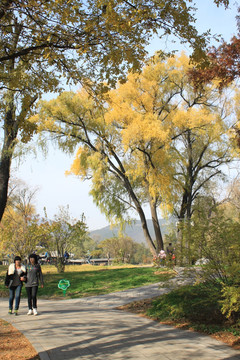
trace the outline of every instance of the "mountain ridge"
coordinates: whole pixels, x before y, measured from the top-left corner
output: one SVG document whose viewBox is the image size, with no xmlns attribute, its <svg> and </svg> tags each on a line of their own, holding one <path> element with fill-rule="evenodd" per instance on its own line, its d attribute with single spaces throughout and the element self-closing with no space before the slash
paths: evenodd
<svg viewBox="0 0 240 360">
<path fill-rule="evenodd" d="M 140 220 L 135 220 L 131 225 L 127 224 L 124 231 L 123 230 L 123 234 L 130 237 L 135 241 L 139 243 L 146 243 Z M 105 239 L 113 237 L 118 236 L 119 227 L 114 227 L 111 229 L 110 225 L 99 229 L 95 230 L 89 232 L 91 237 L 95 240 L 100 242 L 101 241 Z M 166 235 L 175 224 L 176 220 L 172 218 L 168 219 L 159 219 L 160 227 L 162 232 L 162 236 Z M 150 234 L 153 238 L 155 238 L 152 220 L 151 219 L 147 219 L 147 223 Z"/>
</svg>

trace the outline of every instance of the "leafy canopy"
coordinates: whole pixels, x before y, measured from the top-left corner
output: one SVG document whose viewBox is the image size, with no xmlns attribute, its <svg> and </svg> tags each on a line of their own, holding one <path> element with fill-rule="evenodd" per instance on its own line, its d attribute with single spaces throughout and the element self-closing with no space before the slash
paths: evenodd
<svg viewBox="0 0 240 360">
<path fill-rule="evenodd" d="M 153 208 L 161 204 L 164 209 L 171 210 L 172 204 L 176 203 L 179 192 L 173 190 L 176 185 L 174 176 L 178 170 L 177 163 L 181 160 L 181 166 L 186 169 L 187 165 L 183 143 L 185 139 L 183 135 L 192 130 L 199 146 L 194 150 L 201 155 L 195 162 L 201 167 L 203 158 L 200 145 L 207 146 L 213 142 L 212 149 L 209 145 L 209 158 L 217 155 L 224 157 L 225 150 L 221 151 L 221 146 L 216 144 L 221 142 L 221 137 L 225 130 L 220 114 L 216 107 L 219 94 L 215 86 L 208 86 L 203 90 L 196 92 L 189 82 L 187 72 L 190 67 L 188 57 L 183 54 L 178 57 L 163 59 L 157 56 L 148 63 L 141 74 L 129 74 L 127 82 L 106 94 L 103 105 L 96 97 L 90 95 L 83 89 L 77 93 L 69 92 L 62 93 L 57 99 L 40 103 L 39 114 L 31 120 L 37 122 L 41 131 L 45 130 L 50 132 L 63 150 L 73 152 L 78 149 L 70 172 L 83 179 L 87 178 L 92 180 L 91 194 L 97 206 L 106 214 L 108 219 L 117 222 L 129 220 L 129 209 L 133 209 L 143 218 L 142 204 L 150 203 Z M 182 152 L 176 156 L 177 150 Z"/>
<path fill-rule="evenodd" d="M 68 80 L 73 79 L 77 81 L 86 75 L 92 78 L 103 77 L 114 80 L 121 78 L 123 73 L 131 69 L 138 69 L 146 53 L 145 47 L 154 33 L 161 37 L 168 34 L 173 34 L 177 36 L 184 42 L 188 42 L 195 51 L 197 57 L 201 53 L 206 41 L 206 34 L 199 35 L 194 25 L 194 9 L 191 5 L 191 1 L 177 0 L 173 1 L 151 0 L 113 0 L 109 1 L 97 0 L 80 1 L 76 0 L 71 1 L 63 0 L 18 0 L 14 1 L 6 0 L 0 4 L 0 63 L 3 69 L 7 61 L 12 60 L 17 61 L 21 60 L 28 61 L 31 68 L 33 59 L 43 68 L 47 66 L 67 76 Z M 220 0 L 215 3 L 228 5 L 228 1 Z M 115 79 L 111 76 L 115 73 Z"/>
</svg>

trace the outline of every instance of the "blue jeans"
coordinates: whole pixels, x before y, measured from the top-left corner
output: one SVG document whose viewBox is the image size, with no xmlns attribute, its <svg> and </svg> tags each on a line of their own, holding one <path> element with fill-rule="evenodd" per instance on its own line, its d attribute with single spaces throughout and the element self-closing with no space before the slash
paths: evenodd
<svg viewBox="0 0 240 360">
<path fill-rule="evenodd" d="M 18 310 L 19 308 L 21 294 L 22 284 L 21 284 L 17 286 L 11 286 L 9 289 L 9 310 L 12 310 L 13 308 L 13 303 L 15 297 L 15 310 Z"/>
</svg>

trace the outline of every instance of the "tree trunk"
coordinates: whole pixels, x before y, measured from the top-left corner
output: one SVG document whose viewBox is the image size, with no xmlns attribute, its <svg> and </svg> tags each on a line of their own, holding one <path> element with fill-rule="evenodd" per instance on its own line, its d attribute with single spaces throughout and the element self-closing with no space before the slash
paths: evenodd
<svg viewBox="0 0 240 360">
<path fill-rule="evenodd" d="M 142 227 L 145 238 L 151 252 L 153 256 L 157 256 L 157 250 L 155 245 L 154 244 L 148 229 L 146 218 L 144 213 L 141 207 L 137 210 L 140 217 Z"/>
<path fill-rule="evenodd" d="M 155 235 L 156 239 L 156 247 L 157 253 L 164 249 L 163 239 L 162 236 L 159 222 L 158 218 L 157 211 L 156 199 L 153 199 L 151 196 L 150 199 L 150 206 L 152 219 L 154 230 Z"/>
<path fill-rule="evenodd" d="M 183 231 L 184 221 L 183 217 L 181 220 L 179 217 L 177 227 L 177 258 L 176 260 L 178 265 L 182 266 L 183 264 Z"/>
<path fill-rule="evenodd" d="M 187 152 L 188 156 L 187 173 L 185 178 L 184 191 L 182 197 L 181 207 L 180 212 L 178 217 L 179 221 L 178 234 L 177 239 L 178 237 L 178 246 L 180 253 L 180 265 L 187 262 L 189 265 L 191 262 L 191 222 L 192 208 L 193 194 L 192 196 L 193 190 L 194 181 L 193 166 L 193 151 L 192 146 L 191 131 L 189 130 L 186 137 L 187 143 Z"/>
<path fill-rule="evenodd" d="M 130 197 L 133 201 L 135 205 L 136 211 L 138 212 L 140 219 L 143 231 L 146 241 L 153 256 L 157 256 L 157 250 L 155 245 L 149 232 L 145 215 L 141 205 L 134 192 L 130 183 L 128 179 L 124 174 L 122 177 L 126 188 L 128 192 Z"/>
<path fill-rule="evenodd" d="M 10 174 L 10 166 L 11 162 L 9 158 L 3 155 L 4 149 L 2 152 L 0 164 L 0 221 L 2 219 L 7 202 L 8 186 Z"/>
<path fill-rule="evenodd" d="M 12 158 L 14 149 L 16 143 L 17 131 L 17 126 L 15 118 L 14 97 L 13 93 L 11 93 L 9 102 L 4 121 L 4 140 L 1 153 L 0 166 L 0 222 L 3 215 L 6 207 L 8 194 L 8 187 L 10 175 L 10 171 Z"/>
</svg>

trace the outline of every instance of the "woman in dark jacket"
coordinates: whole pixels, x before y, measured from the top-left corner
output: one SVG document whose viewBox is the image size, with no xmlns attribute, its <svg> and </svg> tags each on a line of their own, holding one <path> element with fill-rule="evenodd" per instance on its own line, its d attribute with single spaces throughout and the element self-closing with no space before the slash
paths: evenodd
<svg viewBox="0 0 240 360">
<path fill-rule="evenodd" d="M 18 316 L 18 311 L 20 303 L 21 293 L 23 281 L 26 281 L 26 270 L 25 266 L 21 264 L 21 257 L 17 256 L 14 259 L 14 263 L 9 265 L 6 275 L 5 280 L 5 286 L 9 288 L 9 314 L 12 314 L 14 297 L 15 299 L 15 307 L 14 314 Z"/>
<path fill-rule="evenodd" d="M 42 288 L 43 286 L 43 277 L 41 269 L 41 267 L 38 263 L 38 258 L 36 254 L 32 254 L 30 255 L 29 256 L 29 263 L 27 266 L 27 279 L 25 287 L 27 292 L 28 300 L 28 307 L 29 309 L 27 315 L 37 315 L 37 295 L 39 283 L 40 280 L 41 286 Z"/>
</svg>

